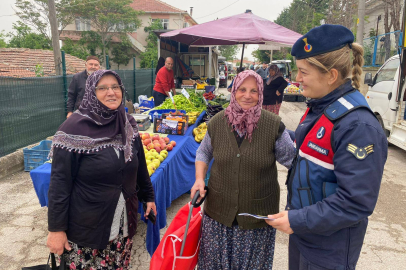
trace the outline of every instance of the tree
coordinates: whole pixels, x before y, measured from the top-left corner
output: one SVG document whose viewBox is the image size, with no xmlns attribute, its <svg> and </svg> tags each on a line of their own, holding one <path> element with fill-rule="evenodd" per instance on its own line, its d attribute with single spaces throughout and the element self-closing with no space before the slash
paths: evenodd
<svg viewBox="0 0 406 270">
<path fill-rule="evenodd" d="M 220 51 L 222 56 L 226 58 L 227 61 L 232 61 L 236 55 L 238 51 L 238 46 L 236 45 L 225 45 L 223 46 L 219 46 L 219 51 Z"/>
<path fill-rule="evenodd" d="M 90 21 L 91 26 L 94 32 L 95 32 L 100 36 L 101 40 L 102 54 L 104 59 L 107 53 L 107 48 L 113 37 L 119 37 L 127 33 L 135 32 L 137 28 L 141 25 L 141 21 L 136 17 L 141 13 L 135 10 L 129 5 L 134 1 L 130 0 L 102 0 L 98 1 L 95 8 L 94 0 L 72 0 L 72 5 L 76 7 L 71 11 L 78 17 L 85 18 Z"/>
<path fill-rule="evenodd" d="M 350 29 L 354 32 L 356 31 L 356 24 L 355 22 L 358 16 L 358 0 L 332 0 L 329 6 L 327 13 L 326 19 L 326 23 L 333 24 L 339 24 L 344 26 Z"/>
<path fill-rule="evenodd" d="M 89 55 L 93 55 L 98 57 L 100 60 L 100 64 L 104 63 L 105 59 L 106 59 L 104 55 L 97 52 L 102 50 L 103 48 L 101 44 L 102 44 L 102 39 L 98 32 L 92 31 L 83 31 L 81 34 L 81 38 L 78 43 L 86 48 L 87 48 Z M 110 38 L 105 46 L 105 47 L 108 51 L 110 48 L 111 39 Z"/>
<path fill-rule="evenodd" d="M 270 56 L 268 51 L 262 50 L 257 49 L 252 52 L 252 56 L 257 59 L 260 63 L 264 62 L 269 63 L 270 60 Z"/>
<path fill-rule="evenodd" d="M 30 27 L 26 26 L 22 22 L 18 21 L 17 23 L 13 23 L 13 28 L 16 32 L 11 32 L 7 34 L 10 40 L 8 47 L 15 48 L 21 48 L 40 49 L 44 49 L 51 50 L 52 48 L 51 42 L 45 37 L 41 34 L 33 33 Z"/>
<path fill-rule="evenodd" d="M 4 31 L 3 29 L 0 33 L 0 48 L 3 48 L 7 47 L 7 43 L 5 39 L 6 35 L 4 32 Z"/>
<path fill-rule="evenodd" d="M 329 5 L 330 0 L 294 0 L 288 8 L 283 9 L 281 13 L 275 21 L 275 23 L 302 34 L 304 34 L 313 28 L 320 25 L 320 20 L 325 19 Z"/>
<path fill-rule="evenodd" d="M 132 49 L 131 43 L 127 36 L 123 36 L 120 43 L 113 45 L 113 48 L 111 54 L 114 56 L 110 59 L 118 65 L 118 70 L 120 65 L 127 65 L 132 57 L 134 57 L 134 55 L 132 52 L 131 47 Z"/>
<path fill-rule="evenodd" d="M 400 30 L 401 26 L 400 22 L 402 14 L 401 12 L 402 10 L 400 0 L 383 0 L 384 4 L 384 28 L 386 34 L 384 38 L 385 56 L 385 61 L 391 57 L 391 37 L 388 33 L 392 31 L 392 26 L 394 31 Z M 399 39 L 400 33 L 395 33 L 395 39 L 399 44 Z"/>
<path fill-rule="evenodd" d="M 66 53 L 79 58 L 85 60 L 89 54 L 86 48 L 86 47 L 79 43 L 75 43 L 70 39 L 66 39 L 64 42 L 64 44 L 61 49 L 62 50 Z"/>
<path fill-rule="evenodd" d="M 140 54 L 141 61 L 140 64 L 141 68 L 152 68 L 151 65 L 152 61 L 157 61 L 158 59 L 158 51 L 157 36 L 152 32 L 155 30 L 163 29 L 161 22 L 157 20 L 158 21 L 153 21 L 150 25 L 144 28 L 144 31 L 149 34 L 148 35 L 146 39 L 147 43 L 146 50 L 145 52 Z"/>
<path fill-rule="evenodd" d="M 16 5 L 17 10 L 14 10 L 19 17 L 22 23 L 28 26 L 36 32 L 42 34 L 47 40 L 48 38 L 50 44 L 52 44 L 52 38 L 49 19 L 48 16 L 49 13 L 48 8 L 48 0 L 34 0 L 30 1 L 24 0 L 16 0 L 15 7 Z M 58 29 L 61 31 L 69 24 L 74 20 L 75 14 L 72 8 L 66 6 L 70 6 L 72 1 L 70 0 L 55 0 L 57 20 L 59 24 Z"/>
</svg>

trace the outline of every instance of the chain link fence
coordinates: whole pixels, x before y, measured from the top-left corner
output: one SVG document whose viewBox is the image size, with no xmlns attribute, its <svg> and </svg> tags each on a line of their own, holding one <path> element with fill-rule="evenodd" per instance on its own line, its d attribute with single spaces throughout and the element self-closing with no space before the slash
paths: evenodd
<svg viewBox="0 0 406 270">
<path fill-rule="evenodd" d="M 376 36 L 376 37 L 367 38 L 363 40 L 365 67 L 371 67 L 369 66 L 377 67 L 381 66 L 386 60 L 395 55 L 399 53 L 399 49 L 401 45 L 402 39 L 402 35 L 401 31 L 396 31 Z"/>
<path fill-rule="evenodd" d="M 67 89 L 74 75 L 55 76 L 54 72 L 43 70 L 39 65 L 35 68 L 8 68 L 0 67 L 0 157 L 10 154 L 18 149 L 42 140 L 49 136 L 53 135 L 66 118 L 66 107 Z M 122 79 L 129 96 L 133 103 L 138 102 L 138 95 L 144 95 L 151 96 L 153 87 L 155 82 L 155 69 L 137 69 L 135 70 L 118 70 L 116 71 Z"/>
</svg>

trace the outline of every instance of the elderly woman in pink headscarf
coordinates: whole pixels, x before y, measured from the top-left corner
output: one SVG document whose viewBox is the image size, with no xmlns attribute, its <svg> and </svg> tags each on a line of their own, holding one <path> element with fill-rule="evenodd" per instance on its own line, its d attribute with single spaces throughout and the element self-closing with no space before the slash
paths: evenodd
<svg viewBox="0 0 406 270">
<path fill-rule="evenodd" d="M 205 215 L 203 219 L 202 236 L 198 266 L 199 270 L 204 269 L 272 269 L 275 239 L 275 230 L 266 224 L 265 220 L 239 214 L 246 213 L 265 216 L 271 213 L 279 213 L 279 202 L 280 192 L 277 173 L 276 161 L 289 168 L 295 153 L 293 143 L 280 117 L 261 108 L 263 100 L 263 79 L 253 71 L 249 70 L 239 73 L 235 79 L 231 94 L 230 104 L 226 110 L 215 115 L 208 124 L 208 131 L 197 152 L 196 161 L 196 181 L 191 190 L 192 198 L 198 189 L 203 198 L 205 184 L 204 180 L 210 161 L 214 158 L 208 185 L 208 192 L 204 207 Z"/>
</svg>

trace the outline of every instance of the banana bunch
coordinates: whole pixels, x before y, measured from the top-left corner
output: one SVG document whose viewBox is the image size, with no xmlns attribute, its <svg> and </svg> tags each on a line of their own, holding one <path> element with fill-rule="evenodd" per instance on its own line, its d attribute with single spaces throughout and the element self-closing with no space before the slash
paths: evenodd
<svg viewBox="0 0 406 270">
<path fill-rule="evenodd" d="M 197 118 L 200 114 L 199 112 L 189 112 L 186 114 L 190 117 L 187 118 L 189 118 L 188 123 L 190 125 L 194 124 L 196 122 Z"/>
<path fill-rule="evenodd" d="M 207 131 L 207 127 L 206 122 L 201 123 L 198 127 L 193 130 L 193 134 L 195 138 L 195 141 L 199 143 L 202 141 Z"/>
</svg>

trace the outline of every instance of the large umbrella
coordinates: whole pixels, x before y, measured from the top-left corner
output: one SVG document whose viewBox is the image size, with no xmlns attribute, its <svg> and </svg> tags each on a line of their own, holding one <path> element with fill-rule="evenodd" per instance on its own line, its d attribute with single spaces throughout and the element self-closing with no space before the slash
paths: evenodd
<svg viewBox="0 0 406 270">
<path fill-rule="evenodd" d="M 164 33 L 159 36 L 163 38 L 169 38 L 187 45 L 197 47 L 205 46 L 230 45 L 242 44 L 243 46 L 240 67 L 242 66 L 245 44 L 264 44 L 287 47 L 291 47 L 302 35 L 268 20 L 255 15 L 249 10 L 244 13 L 224 18 L 185 28 Z"/>
</svg>

